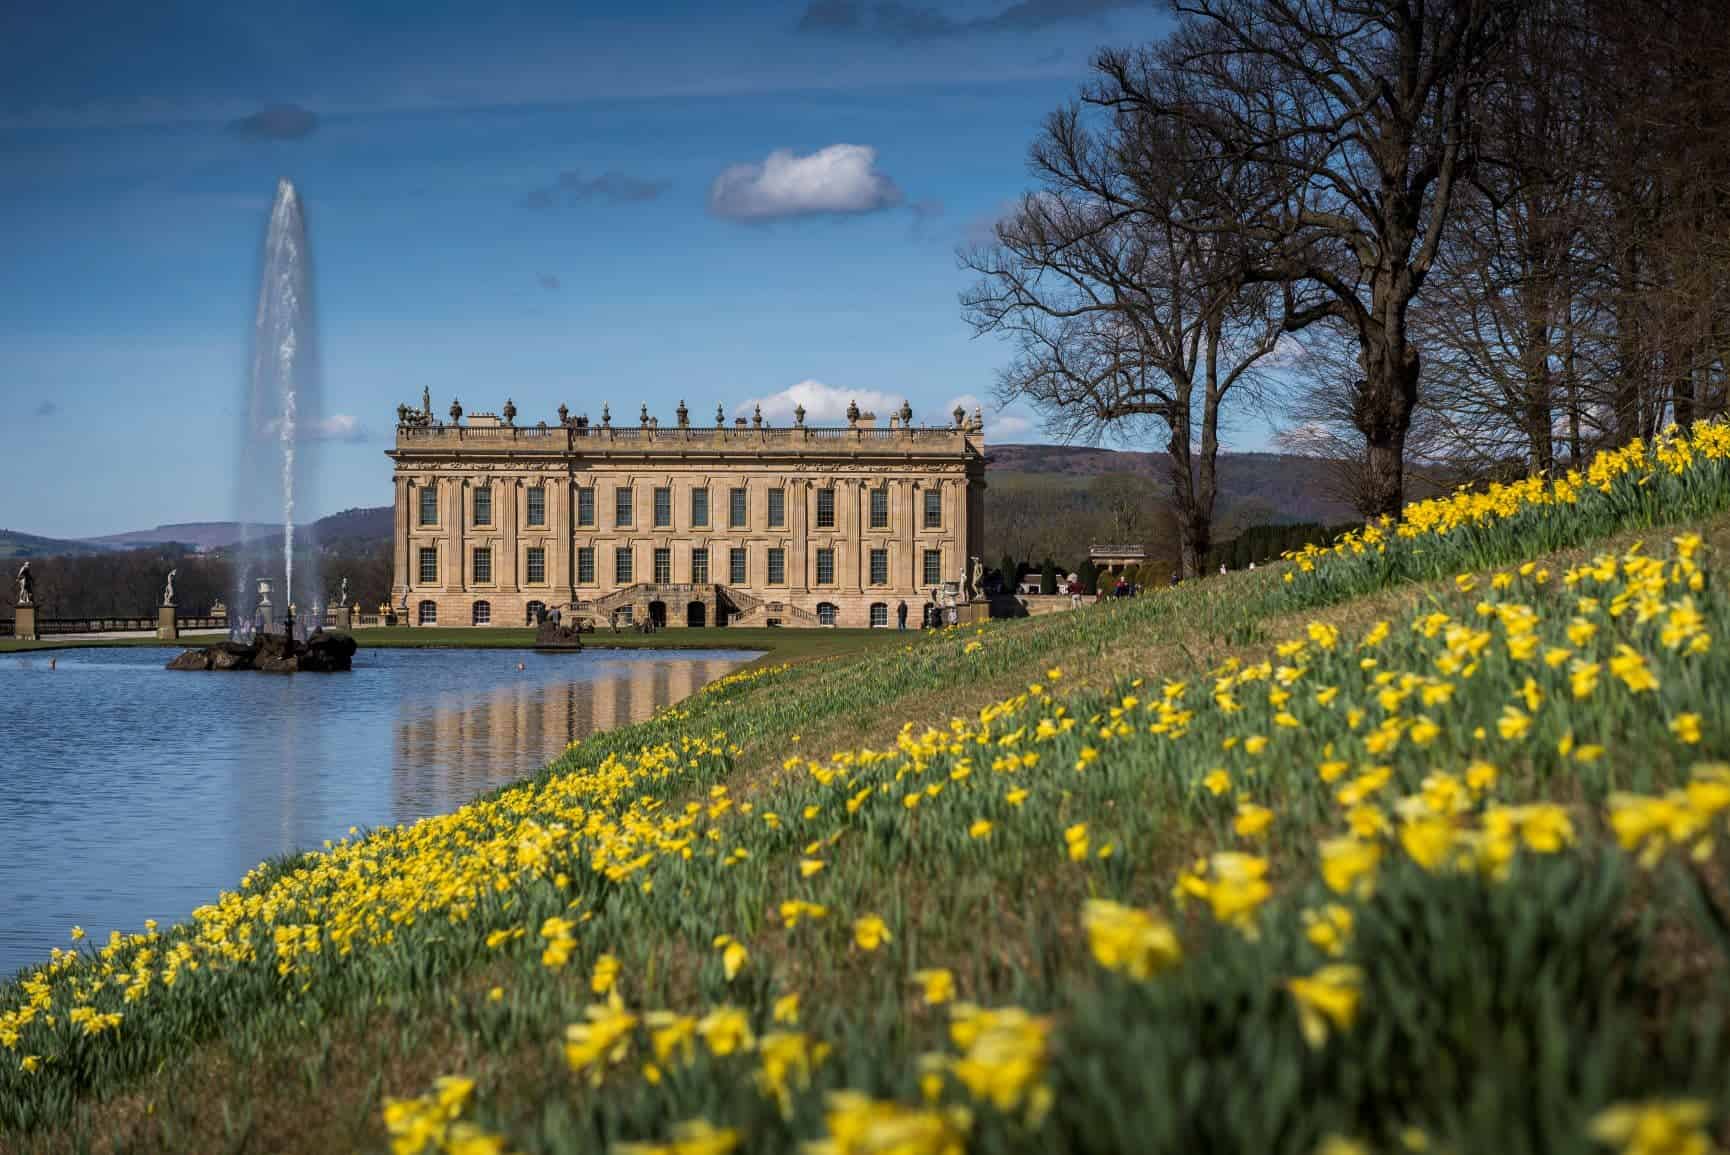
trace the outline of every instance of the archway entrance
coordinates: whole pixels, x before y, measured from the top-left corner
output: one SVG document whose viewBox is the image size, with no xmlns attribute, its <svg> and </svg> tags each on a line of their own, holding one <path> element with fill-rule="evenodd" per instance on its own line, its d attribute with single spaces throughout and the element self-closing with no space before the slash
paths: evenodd
<svg viewBox="0 0 1730 1155">
<path fill-rule="evenodd" d="M 729 606 L 724 602 L 718 600 L 716 609 L 715 620 L 715 626 L 720 627 L 724 627 L 728 625 L 731 616 Z"/>
<path fill-rule="evenodd" d="M 703 628 L 706 624 L 706 605 L 700 601 L 694 601 L 688 604 L 686 615 L 688 628 Z"/>
<path fill-rule="evenodd" d="M 649 602 L 648 609 L 650 622 L 655 629 L 665 628 L 667 624 L 667 608 L 664 602 L 658 600 Z"/>
</svg>

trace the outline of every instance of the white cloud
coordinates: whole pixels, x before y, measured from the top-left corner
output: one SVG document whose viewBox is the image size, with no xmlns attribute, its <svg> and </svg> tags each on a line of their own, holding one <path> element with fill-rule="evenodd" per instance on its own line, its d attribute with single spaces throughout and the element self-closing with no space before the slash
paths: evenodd
<svg viewBox="0 0 1730 1155">
<path fill-rule="evenodd" d="M 311 439 L 327 441 L 357 442 L 365 439 L 365 433 L 356 417 L 345 414 L 334 414 L 315 423 L 308 432 Z"/>
<path fill-rule="evenodd" d="M 863 413 L 874 413 L 883 428 L 891 416 L 899 413 L 902 402 L 911 397 L 872 389 L 852 389 L 834 386 L 815 379 L 807 379 L 776 392 L 743 400 L 734 405 L 731 416 L 749 418 L 760 404 L 766 424 L 785 426 L 793 424 L 795 407 L 804 406 L 806 424 L 817 426 L 844 426 L 848 404 L 856 402 Z M 953 412 L 958 404 L 969 418 L 977 408 L 983 411 L 987 438 L 1000 441 L 1025 435 L 1037 429 L 1034 421 L 1020 414 L 993 409 L 973 393 L 952 396 L 935 409 L 914 408 L 914 422 L 919 425 L 947 426 L 953 423 Z"/>
<path fill-rule="evenodd" d="M 952 398 L 944 405 L 944 422 L 951 421 L 955 406 L 960 405 L 970 417 L 976 408 L 981 411 L 986 438 L 993 441 L 1003 441 L 1033 432 L 1036 427 L 1032 420 L 1022 415 L 999 409 L 994 410 L 984 404 L 977 395 L 967 393 Z"/>
<path fill-rule="evenodd" d="M 1273 350 L 1260 362 L 1264 368 L 1276 370 L 1297 368 L 1308 361 L 1312 355 L 1308 346 L 1298 337 L 1289 333 L 1282 333 L 1277 336 Z"/>
<path fill-rule="evenodd" d="M 903 399 L 879 390 L 841 388 L 813 379 L 807 379 L 774 393 L 759 397 L 748 398 L 734 406 L 734 416 L 751 417 L 755 406 L 761 405 L 765 422 L 780 425 L 793 424 L 795 407 L 802 405 L 806 411 L 806 423 L 813 425 L 845 425 L 848 404 L 856 401 L 862 411 L 875 413 L 885 423 L 892 412 L 897 412 Z"/>
<path fill-rule="evenodd" d="M 771 153 L 763 162 L 731 165 L 715 178 L 709 193 L 709 208 L 716 216 L 738 220 L 762 220 L 822 214 L 859 214 L 880 210 L 900 203 L 904 195 L 891 179 L 876 170 L 876 149 L 864 145 L 835 144 L 803 156 L 785 148 Z"/>
</svg>

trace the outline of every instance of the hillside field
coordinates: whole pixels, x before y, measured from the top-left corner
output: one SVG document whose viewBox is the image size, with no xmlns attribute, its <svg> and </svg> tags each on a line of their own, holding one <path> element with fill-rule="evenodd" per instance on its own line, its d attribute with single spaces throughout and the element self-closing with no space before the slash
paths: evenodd
<svg viewBox="0 0 1730 1155">
<path fill-rule="evenodd" d="M 184 923 L 77 941 L 0 990 L 0 1149 L 59 1151 L 613 1152 L 622 1155 L 1028 1152 L 1710 1152 L 1730 1119 L 1729 711 L 1723 555 L 1730 542 L 1730 429 L 1704 426 L 1600 457 L 1587 472 L 1432 501 L 1284 564 L 1047 617 L 927 633 L 866 653 L 763 666 L 725 678 L 648 722 L 585 739 L 540 775 L 442 817 L 369 832 L 257 869 Z"/>
</svg>

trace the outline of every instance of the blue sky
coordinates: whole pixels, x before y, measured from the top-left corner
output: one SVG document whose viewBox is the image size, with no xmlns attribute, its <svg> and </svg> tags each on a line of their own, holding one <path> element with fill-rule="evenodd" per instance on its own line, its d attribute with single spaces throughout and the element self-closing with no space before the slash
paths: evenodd
<svg viewBox="0 0 1730 1155">
<path fill-rule="evenodd" d="M 0 13 L 0 424 L 0 525 L 68 537 L 231 515 L 229 444 L 243 392 L 262 232 L 277 177 L 297 182 L 310 223 L 328 430 L 318 512 L 389 501 L 387 443 L 395 405 L 430 389 L 440 412 L 457 396 L 469 410 L 496 410 L 511 396 L 523 422 L 552 418 L 557 405 L 633 418 L 641 402 L 667 421 L 681 398 L 703 419 L 763 400 L 772 419 L 800 395 L 812 409 L 906 396 L 922 420 L 939 420 L 959 396 L 984 400 L 990 438 L 1038 440 L 1029 413 L 992 411 L 989 394 L 1006 347 L 970 336 L 955 299 L 968 280 L 954 258 L 1027 184 L 1026 150 L 1044 115 L 1076 93 L 1095 47 L 1152 37 L 1163 19 L 1152 4 L 1118 0 L 804 0 L 726 5 L 647 0 L 636 3 L 441 5 L 311 3 L 7 5 Z"/>
</svg>

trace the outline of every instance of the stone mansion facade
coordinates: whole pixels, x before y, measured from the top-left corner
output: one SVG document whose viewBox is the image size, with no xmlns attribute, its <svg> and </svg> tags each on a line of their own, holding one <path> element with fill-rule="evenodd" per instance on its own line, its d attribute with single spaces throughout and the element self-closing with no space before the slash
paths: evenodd
<svg viewBox="0 0 1730 1155">
<path fill-rule="evenodd" d="M 521 626 L 556 608 L 565 619 L 686 625 L 895 626 L 903 601 L 913 628 L 939 589 L 963 589 L 971 559 L 982 556 L 985 449 L 981 416 L 957 408 L 947 426 L 915 426 L 907 403 L 883 425 L 851 405 L 845 427 L 807 427 L 801 407 L 791 427 L 771 427 L 758 415 L 727 424 L 718 408 L 714 427 L 694 426 L 682 401 L 674 425 L 663 427 L 643 409 L 637 426 L 616 426 L 605 408 L 599 425 L 560 407 L 558 425 L 516 426 L 513 403 L 501 413 L 464 415 L 453 403 L 449 422 L 435 421 L 426 400 L 420 410 L 399 406 L 394 461 L 395 506 L 393 602 L 414 626 Z"/>
</svg>

